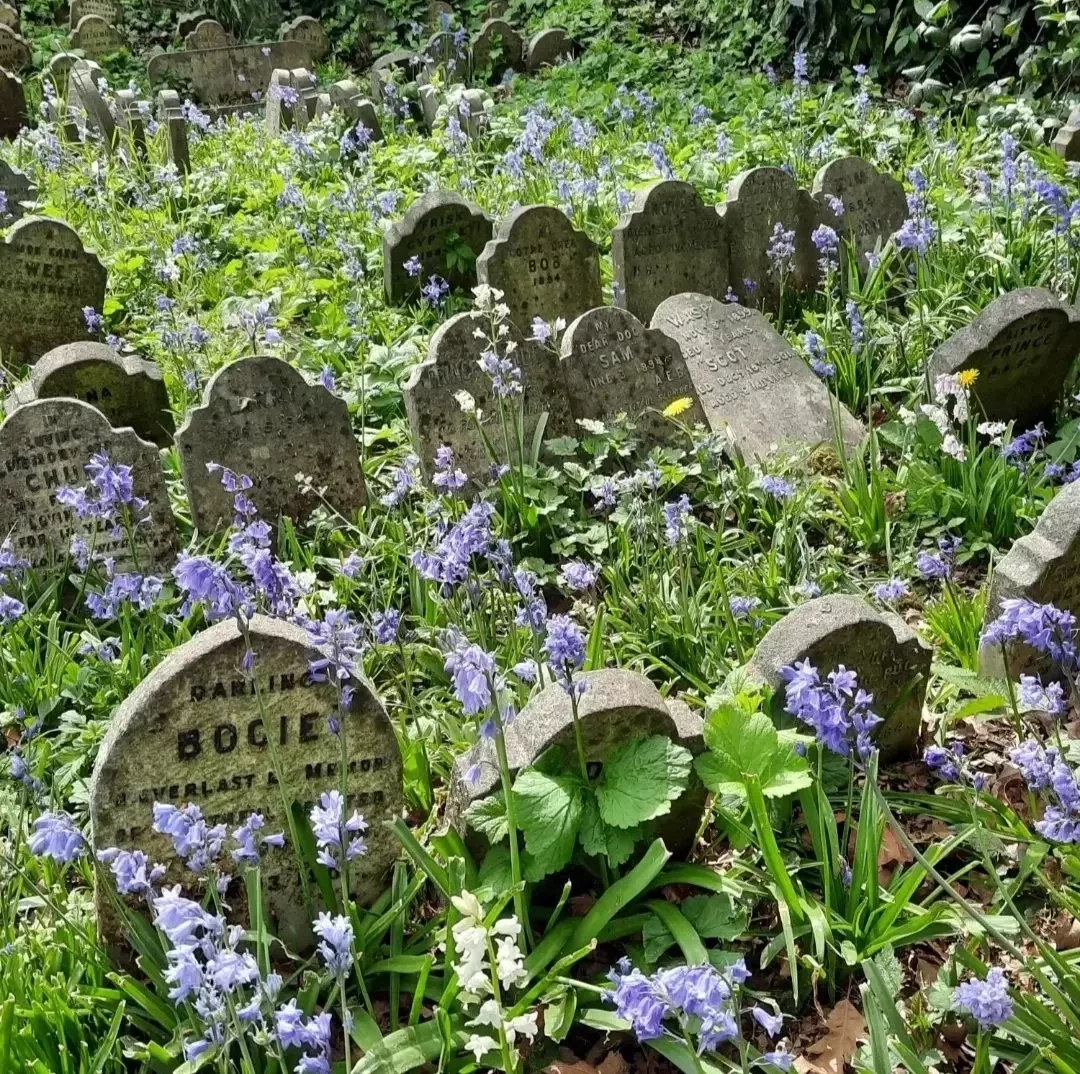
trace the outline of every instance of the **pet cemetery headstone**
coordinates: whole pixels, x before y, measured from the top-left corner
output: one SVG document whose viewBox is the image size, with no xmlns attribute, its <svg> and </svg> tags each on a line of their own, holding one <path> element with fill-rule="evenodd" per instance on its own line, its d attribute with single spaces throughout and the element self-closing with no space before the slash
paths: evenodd
<svg viewBox="0 0 1080 1074">
<path fill-rule="evenodd" d="M 24 173 L 13 168 L 5 161 L 0 160 L 0 191 L 4 199 L 4 210 L 0 217 L 5 226 L 18 220 L 25 214 L 24 204 L 36 202 L 38 194 L 37 189 Z"/>
<path fill-rule="evenodd" d="M 28 122 L 24 84 L 18 76 L 0 68 L 0 137 L 12 141 Z"/>
<path fill-rule="evenodd" d="M 549 28 L 540 31 L 530 38 L 526 48 L 526 70 L 530 75 L 539 72 L 543 67 L 556 65 L 573 56 L 575 45 L 564 30 L 560 28 Z"/>
<path fill-rule="evenodd" d="M 58 96 L 65 96 L 69 82 L 70 69 L 78 62 L 88 62 L 73 53 L 64 51 L 53 55 L 47 63 L 43 71 L 43 77 L 51 82 Z"/>
<path fill-rule="evenodd" d="M 1070 115 L 1067 123 L 1060 128 L 1054 138 L 1052 144 L 1055 153 L 1067 162 L 1080 161 L 1080 109 L 1076 109 Z"/>
<path fill-rule="evenodd" d="M 190 51 L 199 49 L 226 48 L 235 44 L 235 40 L 219 21 L 211 19 L 203 19 L 189 32 L 184 37 L 185 49 Z"/>
<path fill-rule="evenodd" d="M 283 131 L 292 129 L 296 124 L 296 107 L 298 103 L 298 95 L 292 84 L 291 72 L 284 69 L 275 69 L 271 74 L 266 94 L 265 123 L 267 132 L 272 135 L 277 135 Z"/>
<path fill-rule="evenodd" d="M 9 26 L 0 24 L 0 68 L 8 72 L 18 74 L 31 64 L 31 50 L 27 41 Z"/>
<path fill-rule="evenodd" d="M 292 85 L 297 94 L 296 115 L 298 128 L 303 129 L 316 118 L 318 110 L 319 94 L 314 75 L 305 68 L 297 68 L 290 72 Z"/>
<path fill-rule="evenodd" d="M 424 57 L 413 51 L 400 48 L 381 57 L 371 66 L 370 76 L 372 99 L 376 105 L 387 105 L 401 98 L 403 94 L 409 92 L 409 88 L 430 81 L 431 65 Z"/>
<path fill-rule="evenodd" d="M 5 2 L 0 2 L 0 25 L 4 25 L 17 32 L 19 29 L 19 13 L 17 9 L 10 4 Z"/>
<path fill-rule="evenodd" d="M 426 54 L 435 66 L 444 68 L 453 81 L 468 81 L 471 74 L 471 48 L 464 30 L 456 31 L 447 29 L 438 31 L 429 38 L 426 49 Z"/>
<path fill-rule="evenodd" d="M 190 152 L 188 139 L 187 124 L 179 94 L 173 90 L 164 90 L 159 92 L 157 99 L 157 119 L 165 131 L 167 157 L 176 169 L 179 175 L 186 175 L 190 170 Z"/>
<path fill-rule="evenodd" d="M 99 65 L 91 60 L 79 60 L 71 68 L 69 73 L 67 103 L 69 111 L 84 121 L 84 125 L 98 133 L 108 148 L 116 148 L 118 134 L 116 119 L 99 86 L 99 82 L 104 80 L 104 75 Z"/>
<path fill-rule="evenodd" d="M 501 18 L 491 18 L 484 22 L 472 45 L 472 59 L 473 71 L 479 76 L 487 76 L 491 82 L 501 81 L 506 71 L 525 71 L 524 43 L 522 38 L 510 24 Z"/>
<path fill-rule="evenodd" d="M 69 11 L 69 29 L 75 29 L 83 17 L 89 15 L 99 17 L 112 26 L 118 26 L 124 21 L 122 5 L 115 0 L 70 0 Z"/>
<path fill-rule="evenodd" d="M 290 41 L 299 41 L 309 46 L 313 61 L 321 61 L 330 53 L 330 43 L 323 28 L 318 20 L 310 16 L 300 16 L 281 26 L 280 36 L 281 40 Z"/>
<path fill-rule="evenodd" d="M 469 140 L 474 143 L 479 142 L 487 131 L 490 124 L 490 114 L 488 108 L 490 99 L 484 91 L 479 89 L 467 89 L 462 92 L 456 106 L 459 123 Z"/>
<path fill-rule="evenodd" d="M 381 141 L 383 136 L 377 113 L 372 101 L 362 96 L 359 87 L 350 80 L 341 80 L 329 86 L 329 94 L 332 106 L 341 110 L 351 127 L 359 123 L 366 127 L 372 141 Z"/>
<path fill-rule="evenodd" d="M 137 158 L 142 160 L 146 160 L 146 123 L 143 103 L 139 101 L 134 91 L 129 89 L 123 89 L 116 92 L 115 117 L 119 144 L 130 148 Z"/>
<path fill-rule="evenodd" d="M 96 60 L 114 53 L 125 47 L 125 41 L 121 32 L 98 15 L 84 15 L 71 34 L 71 44 L 73 48 L 81 50 L 86 57 L 92 60 Z"/>
</svg>

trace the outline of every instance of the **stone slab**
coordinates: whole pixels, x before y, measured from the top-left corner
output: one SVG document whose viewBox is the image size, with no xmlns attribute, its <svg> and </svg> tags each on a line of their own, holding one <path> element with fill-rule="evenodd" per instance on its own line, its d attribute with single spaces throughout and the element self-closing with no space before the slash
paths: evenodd
<svg viewBox="0 0 1080 1074">
<path fill-rule="evenodd" d="M 21 219 L 25 212 L 23 203 L 34 203 L 38 196 L 38 190 L 24 173 L 13 168 L 4 161 L 0 161 L 0 189 L 6 200 L 6 215 L 4 219 L 5 225 Z"/>
<path fill-rule="evenodd" d="M 0 69 L 0 138 L 11 140 L 17 137 L 21 129 L 28 124 L 28 119 L 24 84 L 18 76 L 6 70 Z"/>
<path fill-rule="evenodd" d="M 81 50 L 85 57 L 92 60 L 97 60 L 126 48 L 125 38 L 119 30 L 104 19 L 96 15 L 84 15 L 71 33 L 71 48 Z"/>
</svg>

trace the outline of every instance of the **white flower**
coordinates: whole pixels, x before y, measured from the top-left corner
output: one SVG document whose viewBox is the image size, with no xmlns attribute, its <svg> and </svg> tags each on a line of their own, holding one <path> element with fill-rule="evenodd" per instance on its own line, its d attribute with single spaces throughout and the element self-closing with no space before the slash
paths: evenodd
<svg viewBox="0 0 1080 1074">
<path fill-rule="evenodd" d="M 516 937 L 520 935 L 522 930 L 521 925 L 516 916 L 512 916 L 499 920 L 492 926 L 491 933 L 496 936 L 503 936 Z"/>
<path fill-rule="evenodd" d="M 942 451 L 946 454 L 961 462 L 966 461 L 966 450 L 964 446 L 952 433 L 945 435 L 942 445 Z"/>
<path fill-rule="evenodd" d="M 464 890 L 461 895 L 451 896 L 451 901 L 453 905 L 464 918 L 471 918 L 482 923 L 484 916 L 484 910 L 475 894 Z M 456 937 L 460 922 L 454 925 L 454 931 Z"/>
<path fill-rule="evenodd" d="M 990 438 L 990 444 L 994 446 L 1000 446 L 1002 443 L 1002 437 L 1007 427 L 1006 422 L 982 422 L 977 427 L 977 432 Z"/>
<path fill-rule="evenodd" d="M 503 988 L 525 983 L 528 978 L 528 974 L 524 967 L 522 953 L 518 948 L 513 938 L 509 937 L 497 940 L 496 961 L 497 959 L 496 971 Z"/>
<path fill-rule="evenodd" d="M 498 1049 L 498 1043 L 494 1040 L 490 1038 L 477 1035 L 473 1035 L 464 1044 L 465 1049 L 472 1052 L 475 1056 L 477 1062 L 479 1062 L 484 1054 L 489 1050 Z"/>
<path fill-rule="evenodd" d="M 505 1029 L 508 1042 L 513 1047 L 518 1034 L 522 1035 L 531 1043 L 535 1038 L 538 1032 L 537 1011 L 530 1011 L 506 1022 Z"/>
<path fill-rule="evenodd" d="M 477 1026 L 486 1026 L 498 1029 L 503 1023 L 502 1014 L 498 1003 L 493 997 L 483 1002 L 475 1018 L 465 1024 L 470 1027 Z"/>
<path fill-rule="evenodd" d="M 910 427 L 914 426 L 918 416 L 911 410 L 905 407 L 901 406 L 898 411 L 901 420 L 905 426 Z"/>
<path fill-rule="evenodd" d="M 474 397 L 468 392 L 464 390 L 460 390 L 453 395 L 462 412 L 467 413 L 473 413 L 476 409 L 476 403 Z"/>
<path fill-rule="evenodd" d="M 949 433 L 949 421 L 948 416 L 943 407 L 931 404 L 920 404 L 919 411 L 933 422 L 943 437 Z"/>
</svg>

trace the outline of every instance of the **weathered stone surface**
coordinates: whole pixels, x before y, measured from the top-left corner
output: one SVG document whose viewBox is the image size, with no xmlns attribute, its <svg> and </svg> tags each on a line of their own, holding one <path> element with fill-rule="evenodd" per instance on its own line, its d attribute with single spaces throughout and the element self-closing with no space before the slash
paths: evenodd
<svg viewBox="0 0 1080 1074">
<path fill-rule="evenodd" d="M 401 220 L 396 222 L 383 234 L 384 287 L 388 302 L 400 302 L 419 297 L 421 287 L 435 274 L 447 281 L 454 292 L 468 292 L 476 283 L 475 259 L 492 237 L 493 227 L 492 217 L 454 192 L 438 191 L 423 195 L 411 205 Z M 421 269 L 417 275 L 410 276 L 405 266 L 412 257 L 419 257 Z M 463 246 L 472 252 L 472 259 L 458 260 Z M 451 269 L 448 254 L 454 250 L 455 263 Z"/>
<path fill-rule="evenodd" d="M 99 17 L 112 26 L 118 26 L 124 21 L 122 5 L 115 0 L 70 0 L 69 11 L 69 29 L 75 29 L 84 16 L 91 15 Z"/>
<path fill-rule="evenodd" d="M 665 300 L 655 311 L 651 324 L 679 343 L 710 426 L 716 431 L 726 424 L 736 445 L 747 460 L 764 458 L 776 448 L 835 441 L 834 408 L 839 408 L 845 444 L 855 444 L 861 435 L 861 425 L 839 402 L 831 400 L 827 389 L 763 315 L 756 310 L 697 294 L 682 294 Z"/>
<path fill-rule="evenodd" d="M 447 29 L 437 31 L 428 40 L 426 54 L 436 66 L 442 66 L 452 81 L 468 81 L 471 74 L 471 48 L 467 34 L 463 29 L 456 31 Z"/>
<path fill-rule="evenodd" d="M 146 122 L 143 103 L 139 101 L 134 91 L 130 89 L 123 89 L 116 92 L 115 117 L 119 144 L 141 160 L 145 160 L 147 155 L 146 138 Z"/>
<path fill-rule="evenodd" d="M 148 501 L 150 524 L 138 528 L 138 568 L 144 572 L 167 569 L 175 558 L 176 534 L 158 450 L 154 444 L 140 439 L 131 429 L 114 429 L 99 411 L 80 399 L 41 399 L 15 409 L 0 426 L 0 532 L 11 536 L 14 550 L 37 568 L 64 562 L 74 534 L 91 535 L 93 523 L 78 519 L 70 509 L 55 502 L 56 490 L 64 486 L 81 487 L 88 483 L 85 467 L 92 454 L 105 452 L 114 464 L 131 465 L 134 493 Z M 94 553 L 114 558 L 118 572 L 135 566 L 128 536 L 114 537 L 106 526 L 94 536 Z"/>
<path fill-rule="evenodd" d="M 28 124 L 24 86 L 22 80 L 16 75 L 0 68 L 0 138 L 13 140 L 24 126 Z"/>
<path fill-rule="evenodd" d="M 567 329 L 562 340 L 562 366 L 571 409 L 574 419 L 593 419 L 610 423 L 620 412 L 634 420 L 645 449 L 679 436 L 678 427 L 660 413 L 673 399 L 690 398 L 694 405 L 680 416 L 680 421 L 690 425 L 707 422 L 678 343 L 657 329 L 647 328 L 629 311 L 610 307 L 601 307 L 582 314 Z"/>
<path fill-rule="evenodd" d="M 0 24 L 0 68 L 13 73 L 18 74 L 31 64 L 31 50 L 25 39 L 8 26 Z"/>
<path fill-rule="evenodd" d="M 1025 288 L 1003 294 L 983 310 L 973 322 L 956 333 L 936 350 L 930 361 L 932 376 L 972 369 L 979 372 L 972 390 L 988 421 L 1016 421 L 1018 429 L 1026 428 L 1050 414 L 1080 348 L 1080 308 L 1067 306 L 1042 288 Z"/>
<path fill-rule="evenodd" d="M 428 20 L 430 25 L 441 25 L 444 23 L 449 23 L 454 20 L 455 14 L 453 7 L 444 0 L 430 0 L 428 11 Z"/>
<path fill-rule="evenodd" d="M 304 129 L 316 116 L 318 109 L 318 92 L 314 75 L 305 68 L 297 68 L 290 72 L 291 84 L 297 95 L 297 103 L 295 107 L 296 122 L 299 129 Z"/>
<path fill-rule="evenodd" d="M 37 188 L 32 184 L 24 173 L 13 168 L 4 161 L 0 161 L 0 188 L 5 200 L 5 209 L 0 218 L 5 226 L 22 218 L 25 211 L 23 203 L 31 203 L 36 201 L 38 194 Z"/>
<path fill-rule="evenodd" d="M 7 26 L 16 32 L 19 32 L 19 14 L 17 9 L 10 4 L 5 2 L 0 2 L 0 24 Z"/>
<path fill-rule="evenodd" d="M 860 272 L 865 273 L 868 267 L 866 254 L 883 248 L 892 234 L 901 227 L 907 215 L 906 197 L 902 184 L 892 176 L 878 172 L 873 165 L 856 156 L 848 156 L 831 162 L 819 170 L 813 184 L 813 196 L 828 208 L 826 198 L 831 196 L 840 200 L 843 206 L 843 213 L 837 216 L 837 232 L 841 239 L 851 243 L 856 253 Z"/>
<path fill-rule="evenodd" d="M 8 367 L 35 362 L 45 352 L 64 343 L 88 339 L 83 309 L 88 306 L 99 312 L 103 306 L 106 283 L 106 270 L 95 254 L 85 250 L 76 232 L 61 220 L 29 215 L 13 226 L 0 246 L 0 349 Z"/>
<path fill-rule="evenodd" d="M 90 404 L 100 411 L 114 428 L 130 427 L 143 439 L 165 448 L 172 443 L 174 421 L 161 371 L 156 364 L 133 355 L 121 355 L 105 344 L 94 342 L 81 342 L 62 345 L 45 354 L 32 368 L 28 384 L 29 392 L 22 396 L 20 405 L 33 399 L 58 398 L 74 398 Z M 9 412 L 13 409 L 10 402 L 6 405 Z"/>
<path fill-rule="evenodd" d="M 99 87 L 99 81 L 104 80 L 104 75 L 99 65 L 92 60 L 83 59 L 76 62 L 69 71 L 67 102 L 68 106 L 86 126 L 97 132 L 110 149 L 115 148 L 118 136 L 116 120 Z"/>
<path fill-rule="evenodd" d="M 381 141 L 383 137 L 381 127 L 375 107 L 372 101 L 362 96 L 359 87 L 350 80 L 342 80 L 332 84 L 329 89 L 329 94 L 332 105 L 342 111 L 351 126 L 361 122 L 369 132 L 371 141 Z"/>
<path fill-rule="evenodd" d="M 70 70 L 76 63 L 80 61 L 80 57 L 70 52 L 60 52 L 52 56 L 46 65 L 42 76 L 52 82 L 54 88 L 59 96 L 65 96 L 67 91 Z"/>
<path fill-rule="evenodd" d="M 224 824 L 230 835 L 254 811 L 264 815 L 267 833 L 290 832 L 284 802 L 297 803 L 306 817 L 323 792 L 341 789 L 343 740 L 348 758 L 345 815 L 359 811 L 369 825 L 364 836 L 369 851 L 349 864 L 349 892 L 365 904 L 381 894 L 399 847 L 389 825 L 403 814 L 402 765 L 392 725 L 370 683 L 356 676 L 349 684 L 355 690 L 347 713 L 341 714 L 333 682 L 311 682 L 308 663 L 318 655 L 305 631 L 290 623 L 256 615 L 248 628 L 256 663 L 252 679 L 239 670 L 249 643 L 232 620 L 218 623 L 172 651 L 118 707 L 98 754 L 91 783 L 91 819 L 94 850 L 113 846 L 145 850 L 148 859 L 168 866 L 165 885 L 189 881 L 168 838 L 152 832 L 153 803 L 200 806 L 208 825 Z M 260 872 L 273 928 L 289 947 L 309 949 L 312 938 L 292 847 L 264 854 Z M 99 890 L 98 909 L 106 936 L 117 937 L 109 899 Z M 330 730 L 329 719 L 341 720 L 341 740 Z"/>
<path fill-rule="evenodd" d="M 813 291 L 820 280 L 819 255 L 810 238 L 814 230 L 821 223 L 836 227 L 835 217 L 779 167 L 757 167 L 744 172 L 732 179 L 727 189 L 727 203 L 720 209 L 728 230 L 730 283 L 741 302 L 774 311 L 779 307 L 779 278 L 772 270 L 767 254 L 777 222 L 795 233 L 795 265 L 784 281 L 787 291 Z"/>
<path fill-rule="evenodd" d="M 500 82 L 506 70 L 525 71 L 524 44 L 521 35 L 503 18 L 489 18 L 481 27 L 472 44 L 472 60 L 473 70 L 479 76 L 487 76 L 491 82 Z"/>
<path fill-rule="evenodd" d="M 165 128 L 166 150 L 169 161 L 174 165 L 181 176 L 186 175 L 190 170 L 190 153 L 186 119 L 183 112 L 182 103 L 178 93 L 173 90 L 162 90 L 157 97 L 157 116 L 159 123 Z"/>
<path fill-rule="evenodd" d="M 116 52 L 127 46 L 121 32 L 97 15 L 86 15 L 81 19 L 76 27 L 71 33 L 71 43 L 73 48 L 80 49 L 87 58 L 96 60 Z"/>
<path fill-rule="evenodd" d="M 419 104 L 419 114 L 417 118 L 424 130 L 429 133 L 433 131 L 437 117 L 440 103 L 439 96 L 434 86 L 430 84 L 418 85 L 417 99 Z"/>
<path fill-rule="evenodd" d="M 486 133 L 490 124 L 489 103 L 492 99 L 481 89 L 467 89 L 462 92 L 457 105 L 458 120 L 467 137 L 474 143 L 480 141 Z"/>
<path fill-rule="evenodd" d="M 204 18 L 190 31 L 184 37 L 185 49 L 189 51 L 201 49 L 222 48 L 228 48 L 235 44 L 235 39 L 218 20 Z"/>
<path fill-rule="evenodd" d="M 494 236 L 477 260 L 478 281 L 503 291 L 513 321 L 523 332 L 530 333 L 533 319 L 538 316 L 551 324 L 560 315 L 568 323 L 580 314 L 603 304 L 597 246 L 557 208 L 541 205 L 521 206 L 502 219 Z"/>
<path fill-rule="evenodd" d="M 281 40 L 290 41 L 299 41 L 309 46 L 313 61 L 321 61 L 330 53 L 330 43 L 323 28 L 318 20 L 309 16 L 300 16 L 282 25 L 280 33 Z"/>
<path fill-rule="evenodd" d="M 641 321 L 648 321 L 661 301 L 673 295 L 692 291 L 722 299 L 729 284 L 727 233 L 724 220 L 714 207 L 705 205 L 691 184 L 674 180 L 662 180 L 636 196 L 631 210 L 612 232 L 612 255 L 618 305 L 625 307 Z"/>
<path fill-rule="evenodd" d="M 410 84 L 423 84 L 430 80 L 431 67 L 429 62 L 416 52 L 406 49 L 399 49 L 386 54 L 375 61 L 370 70 L 370 77 L 372 98 L 376 105 L 388 104 L 384 99 L 387 83 L 393 83 L 398 97 L 401 97 L 406 86 Z"/>
<path fill-rule="evenodd" d="M 1039 603 L 1052 603 L 1059 608 L 1080 616 L 1080 481 L 1063 486 L 1046 508 L 1033 531 L 1015 542 L 1006 556 L 997 563 L 992 579 L 986 607 L 984 627 L 998 617 L 1001 611 L 1001 600 L 1025 597 Z M 1007 650 L 1009 676 L 1014 679 L 1022 673 L 1056 673 L 1028 646 L 1014 645 Z M 1006 656 L 998 645 L 984 645 L 980 652 L 980 672 L 987 677 L 1004 677 L 1006 673 Z"/>
<path fill-rule="evenodd" d="M 299 99 L 292 85 L 291 73 L 285 69 L 275 69 L 271 74 L 266 94 L 265 121 L 267 133 L 277 135 L 283 131 L 292 129 L 296 123 L 296 105 Z"/>
<path fill-rule="evenodd" d="M 546 66 L 553 66 L 573 56 L 576 47 L 573 41 L 562 28 L 548 28 L 540 31 L 531 37 L 526 48 L 526 71 L 531 74 Z"/>
<path fill-rule="evenodd" d="M 1067 162 L 1080 161 L 1080 109 L 1076 109 L 1071 113 L 1067 124 L 1061 127 L 1052 142 L 1052 146 L 1056 154 Z"/>
<path fill-rule="evenodd" d="M 476 427 L 475 416 L 462 412 L 454 394 L 464 391 L 471 395 L 481 415 L 481 422 L 503 460 L 505 450 L 498 400 L 493 397 L 490 377 L 478 367 L 478 360 L 491 343 L 475 336 L 476 329 L 489 329 L 489 319 L 478 313 L 465 312 L 449 319 L 432 335 L 427 360 L 413 369 L 405 388 L 405 402 L 411 434 L 426 475 L 430 476 L 435 452 L 444 443 L 453 449 L 458 466 L 476 481 L 485 482 L 490 461 Z M 531 446 L 540 417 L 546 414 L 544 440 L 574 432 L 569 402 L 556 358 L 534 343 L 525 340 L 515 331 L 507 338 L 518 343 L 510 358 L 520 368 L 523 387 L 524 443 Z M 507 413 L 508 428 L 513 429 L 512 410 Z M 515 398 L 505 404 L 512 409 L 519 404 Z"/>
<path fill-rule="evenodd" d="M 209 533 L 232 518 L 232 495 L 222 488 L 219 474 L 207 472 L 207 463 L 217 463 L 254 481 L 249 497 L 265 520 L 273 523 L 281 516 L 303 523 L 321 502 L 316 496 L 302 492 L 296 474 L 308 475 L 330 505 L 349 518 L 365 501 L 365 488 L 346 403 L 320 385 L 309 385 L 295 368 L 274 356 L 241 358 L 218 371 L 205 386 L 202 405 L 191 410 L 175 437 L 194 524 L 201 533 Z"/>
<path fill-rule="evenodd" d="M 874 695 L 873 711 L 884 719 L 874 738 L 886 761 L 910 755 L 917 743 L 933 651 L 896 614 L 879 612 L 857 596 L 838 595 L 815 598 L 797 606 L 769 630 L 757 647 L 748 669 L 775 690 L 773 705 L 778 713 L 784 709 L 784 693 L 779 670 L 807 658 L 824 677 L 841 664 L 857 674 L 860 688 Z"/>
</svg>

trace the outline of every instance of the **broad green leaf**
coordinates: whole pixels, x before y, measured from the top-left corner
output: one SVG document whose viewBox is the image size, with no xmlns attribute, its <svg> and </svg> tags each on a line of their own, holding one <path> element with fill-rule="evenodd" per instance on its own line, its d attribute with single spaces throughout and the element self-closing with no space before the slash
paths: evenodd
<svg viewBox="0 0 1080 1074">
<path fill-rule="evenodd" d="M 466 819 L 469 826 L 486 837 L 491 845 L 501 842 L 507 837 L 508 829 L 504 799 L 502 793 L 495 793 L 470 805 L 466 812 Z"/>
<path fill-rule="evenodd" d="M 630 828 L 670 811 L 672 801 L 678 798 L 686 788 L 693 758 L 688 750 L 674 743 L 667 736 L 658 735 L 628 743 L 617 749 L 605 763 L 602 780 L 596 791 L 600 814 L 606 823 L 618 828 Z"/>
<path fill-rule="evenodd" d="M 586 853 L 595 856 L 605 856 L 611 866 L 616 867 L 629 859 L 635 845 L 644 835 L 643 830 L 637 826 L 627 829 L 620 829 L 606 825 L 601 817 L 595 795 L 587 791 L 584 801 L 579 835 L 582 846 Z"/>
<path fill-rule="evenodd" d="M 812 781 L 805 759 L 796 752 L 793 736 L 779 734 L 769 717 L 761 713 L 749 713 L 731 704 L 721 703 L 705 723 L 704 736 L 710 752 L 699 756 L 695 762 L 696 769 L 703 782 L 712 790 L 721 794 L 745 795 L 744 785 L 747 777 L 756 777 L 765 796 L 782 798 L 810 785 Z"/>
<path fill-rule="evenodd" d="M 582 799 L 580 783 L 576 778 L 549 774 L 527 767 L 518 775 L 513 789 L 519 824 L 525 836 L 526 846 L 532 865 L 531 873 L 538 878 L 565 867 L 571 858 L 576 841 L 582 813 Z"/>
<path fill-rule="evenodd" d="M 679 908 L 701 937 L 707 939 L 735 940 L 745 933 L 748 920 L 748 913 L 745 909 L 736 907 L 731 897 L 725 894 L 697 895 L 683 901 Z"/>
<path fill-rule="evenodd" d="M 666 952 L 675 942 L 674 937 L 665 925 L 655 914 L 650 914 L 642 928 L 642 935 L 645 957 L 650 964 L 655 965 Z"/>
</svg>

